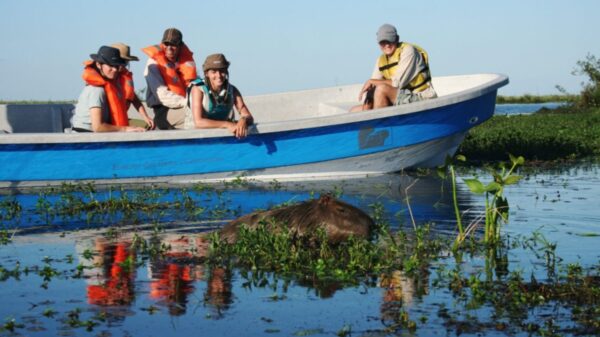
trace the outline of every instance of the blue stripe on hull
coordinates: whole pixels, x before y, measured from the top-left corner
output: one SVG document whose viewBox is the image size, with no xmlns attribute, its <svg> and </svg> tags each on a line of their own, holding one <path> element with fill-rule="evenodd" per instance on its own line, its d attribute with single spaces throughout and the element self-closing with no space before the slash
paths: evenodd
<svg viewBox="0 0 600 337">
<path fill-rule="evenodd" d="M 251 135 L 243 140 L 227 137 L 180 140 L 54 144 L 26 144 L 0 145 L 0 159 L 4 164 L 0 174 L 0 181 L 137 178 L 180 175 L 202 174 L 277 167 L 319 162 L 364 155 L 425 142 L 462 132 L 488 119 L 493 113 L 496 93 L 495 91 L 468 101 L 416 113 L 348 124 L 299 130 Z"/>
</svg>

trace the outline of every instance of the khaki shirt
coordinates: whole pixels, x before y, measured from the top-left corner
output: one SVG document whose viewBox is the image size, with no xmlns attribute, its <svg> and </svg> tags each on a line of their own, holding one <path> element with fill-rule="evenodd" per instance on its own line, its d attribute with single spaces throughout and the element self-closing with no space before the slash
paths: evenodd
<svg viewBox="0 0 600 337">
<path fill-rule="evenodd" d="M 391 79 L 393 87 L 402 88 L 407 86 L 410 82 L 422 69 L 426 68 L 426 64 L 421 55 L 413 46 L 407 44 L 402 51 L 399 63 L 396 71 Z M 371 78 L 374 79 L 383 79 L 383 75 L 379 70 L 378 60 L 377 59 Z"/>
</svg>

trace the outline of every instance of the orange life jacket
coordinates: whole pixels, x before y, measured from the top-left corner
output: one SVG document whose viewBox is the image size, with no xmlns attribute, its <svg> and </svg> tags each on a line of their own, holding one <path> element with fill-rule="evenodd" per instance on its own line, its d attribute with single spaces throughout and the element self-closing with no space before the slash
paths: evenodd
<svg viewBox="0 0 600 337">
<path fill-rule="evenodd" d="M 164 51 L 160 45 L 153 45 L 142 49 L 142 51 L 157 62 L 159 71 L 169 90 L 185 98 L 187 85 L 197 77 L 196 66 L 193 58 L 193 54 L 185 44 L 182 44 L 180 50 L 178 59 L 174 64 L 167 59 Z"/>
<path fill-rule="evenodd" d="M 127 100 L 124 93 L 114 81 L 107 80 L 100 75 L 94 65 L 94 61 L 89 61 L 84 62 L 85 65 L 82 77 L 88 85 L 104 87 L 110 112 L 111 124 L 118 126 L 127 126 L 129 125 L 127 112 L 128 108 Z"/>
<path fill-rule="evenodd" d="M 120 73 L 119 71 L 119 82 L 124 93 L 124 96 L 127 101 L 133 101 L 135 96 L 135 92 L 132 72 L 124 68 Z"/>
</svg>

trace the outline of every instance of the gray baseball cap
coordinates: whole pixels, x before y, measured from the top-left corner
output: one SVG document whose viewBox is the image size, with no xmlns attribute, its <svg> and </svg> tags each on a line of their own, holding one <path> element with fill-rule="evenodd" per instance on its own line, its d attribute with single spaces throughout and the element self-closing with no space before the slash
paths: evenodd
<svg viewBox="0 0 600 337">
<path fill-rule="evenodd" d="M 399 38 L 397 31 L 395 27 L 389 24 L 385 24 L 381 26 L 377 32 L 377 42 L 379 43 L 383 41 L 387 41 L 394 42 L 398 40 Z"/>
</svg>

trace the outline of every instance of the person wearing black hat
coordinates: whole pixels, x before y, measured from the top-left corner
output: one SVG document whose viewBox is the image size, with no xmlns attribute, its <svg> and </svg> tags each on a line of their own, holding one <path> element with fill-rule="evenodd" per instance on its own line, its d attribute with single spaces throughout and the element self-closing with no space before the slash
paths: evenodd
<svg viewBox="0 0 600 337">
<path fill-rule="evenodd" d="M 186 90 L 189 83 L 197 77 L 195 64 L 192 53 L 182 39 L 182 32 L 175 28 L 169 28 L 165 31 L 160 45 L 152 45 L 141 50 L 149 56 L 144 73 L 147 83 L 146 102 L 154 111 L 154 119 L 157 129 L 183 129 L 187 108 Z"/>
<path fill-rule="evenodd" d="M 121 86 L 117 79 L 120 68 L 126 65 L 126 61 L 121 58 L 118 49 L 107 46 L 101 46 L 96 54 L 90 54 L 92 60 L 84 62 L 84 71 L 82 76 L 86 85 L 79 97 L 72 120 L 72 130 L 76 132 L 101 132 L 124 131 L 130 132 L 145 131 L 144 128 L 129 126 L 127 111 L 127 102 Z"/>
<path fill-rule="evenodd" d="M 237 138 L 243 138 L 247 136 L 248 132 L 248 128 L 253 122 L 253 117 L 245 103 L 240 92 L 236 87 L 229 83 L 229 73 L 228 69 L 230 64 L 223 54 L 212 54 L 207 57 L 203 65 L 204 79 L 198 79 L 192 82 L 192 86 L 190 87 L 191 109 L 192 118 L 187 117 L 186 124 L 186 128 L 226 128 Z M 238 120 L 235 120 L 235 115 L 234 108 L 237 110 L 240 116 Z"/>
<path fill-rule="evenodd" d="M 353 107 L 350 111 L 358 111 L 386 107 L 392 105 L 404 104 L 437 97 L 436 93 L 431 82 L 431 76 L 429 68 L 429 58 L 425 50 L 415 45 L 400 41 L 395 27 L 389 24 L 384 24 L 378 30 L 376 36 L 382 53 L 376 62 L 371 78 L 365 82 L 359 94 L 359 101 L 365 100 L 363 104 Z"/>
</svg>

